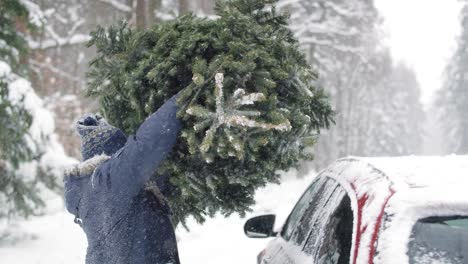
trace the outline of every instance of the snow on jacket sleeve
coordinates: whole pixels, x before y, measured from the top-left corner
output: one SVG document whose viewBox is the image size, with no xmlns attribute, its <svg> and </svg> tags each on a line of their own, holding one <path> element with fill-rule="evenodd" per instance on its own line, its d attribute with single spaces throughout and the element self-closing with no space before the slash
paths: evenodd
<svg viewBox="0 0 468 264">
<path fill-rule="evenodd" d="M 116 154 L 107 162 L 102 165 L 100 177 L 109 178 L 111 179 L 105 179 L 110 192 L 119 199 L 132 198 L 138 194 L 142 189 L 151 176 L 165 159 L 175 144 L 181 128 L 181 122 L 176 118 L 177 109 L 175 95 L 162 106 L 154 113 L 144 121 L 137 131 L 135 135 L 129 137 L 123 149 Z"/>
</svg>

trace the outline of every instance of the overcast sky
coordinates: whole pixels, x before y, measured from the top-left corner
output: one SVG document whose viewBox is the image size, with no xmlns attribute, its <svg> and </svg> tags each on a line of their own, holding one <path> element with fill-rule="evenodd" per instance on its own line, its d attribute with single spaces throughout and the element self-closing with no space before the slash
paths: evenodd
<svg viewBox="0 0 468 264">
<path fill-rule="evenodd" d="M 448 60 L 456 48 L 456 38 L 459 34 L 459 12 L 461 7 L 459 1 L 455 0 L 376 0 L 376 4 L 384 17 L 384 22 L 386 34 L 386 41 L 390 47 L 395 58 L 403 61 L 414 69 L 416 73 L 422 89 L 422 102 L 428 104 L 434 91 L 441 87 L 443 70 Z"/>
</svg>

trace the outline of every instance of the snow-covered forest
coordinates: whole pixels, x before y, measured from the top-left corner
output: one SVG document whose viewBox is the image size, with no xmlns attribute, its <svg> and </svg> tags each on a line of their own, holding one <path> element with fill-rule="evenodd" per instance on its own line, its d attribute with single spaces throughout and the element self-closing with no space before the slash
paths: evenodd
<svg viewBox="0 0 468 264">
<path fill-rule="evenodd" d="M 125 19 L 131 29 L 140 30 L 172 20 L 181 15 L 189 13 L 212 20 L 217 19 L 214 0 L 0 0 L 0 263 L 80 263 L 84 261 L 85 239 L 73 223 L 73 217 L 65 212 L 63 201 L 63 171 L 81 159 L 80 140 L 74 129 L 75 121 L 85 113 L 100 111 L 99 99 L 85 94 L 90 80 L 89 74 L 90 62 L 96 55 L 96 47 L 87 45 L 91 38 L 90 34 L 97 26 L 106 27 Z M 380 157 L 384 156 L 468 154 L 468 73 L 468 1 L 462 0 L 459 19 L 461 31 L 456 40 L 456 49 L 441 75 L 444 82 L 429 104 L 424 105 L 421 100 L 422 87 L 413 66 L 394 57 L 390 46 L 386 42 L 385 19 L 375 0 L 279 0 L 276 5 L 279 11 L 290 13 L 289 28 L 297 39 L 299 48 L 318 77 L 314 85 L 324 90 L 335 113 L 334 122 L 328 129 L 322 129 L 312 149 L 313 160 L 302 160 L 298 168 L 287 173 L 281 172 L 284 188 L 270 183 L 255 196 L 257 203 L 250 214 L 278 211 L 287 214 L 316 171 L 320 170 L 338 158 L 349 156 Z M 202 263 L 197 247 L 209 240 L 223 239 L 215 236 L 218 229 L 227 229 L 225 237 L 242 235 L 242 220 L 236 213 L 226 218 L 218 214 L 202 226 L 191 219 L 187 222 L 193 233 L 181 228 L 177 230 L 182 262 Z M 77 253 L 69 249 L 62 249 L 73 256 L 65 257 L 56 252 L 49 259 L 35 252 L 36 259 L 26 258 L 16 261 L 25 249 L 38 252 L 54 245 L 39 245 L 45 243 L 66 244 L 51 237 L 49 232 L 68 234 L 72 245 L 80 248 Z M 264 242 L 246 244 L 247 255 L 241 255 L 239 260 L 234 260 L 236 253 L 232 254 L 232 263 L 243 263 L 260 251 Z M 225 242 L 231 247 L 240 246 L 242 241 Z M 285 194 L 284 200 L 275 202 L 271 200 Z M 212 263 L 222 262 L 216 256 Z"/>
<path fill-rule="evenodd" d="M 439 125 L 439 130 L 446 134 L 443 152 L 447 153 L 453 153 L 462 154 L 468 152 L 468 122 L 466 115 L 468 108 L 468 91 L 466 84 L 468 80 L 468 76 L 466 72 L 467 63 L 468 27 L 468 3 L 463 0 L 463 6 L 460 15 L 460 20 L 462 31 L 458 37 L 457 42 L 457 48 L 445 69 L 443 86 L 438 92 L 432 109 L 436 114 Z"/>
</svg>

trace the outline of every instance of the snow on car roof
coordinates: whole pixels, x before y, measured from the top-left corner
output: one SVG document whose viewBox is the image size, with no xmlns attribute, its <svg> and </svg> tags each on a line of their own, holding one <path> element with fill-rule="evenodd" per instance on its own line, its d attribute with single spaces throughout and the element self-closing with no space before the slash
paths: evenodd
<svg viewBox="0 0 468 264">
<path fill-rule="evenodd" d="M 341 179 L 350 182 L 355 182 L 359 185 L 363 184 L 368 185 L 364 188 L 366 192 L 378 191 L 382 186 L 382 181 L 386 181 L 388 186 L 401 195 L 419 197 L 421 193 L 430 192 L 430 197 L 424 197 L 424 199 L 444 199 L 451 200 L 457 197 L 461 200 L 468 202 L 467 188 L 468 184 L 468 155 L 450 155 L 448 156 L 421 156 L 387 157 L 372 158 L 362 157 L 350 157 L 338 160 L 326 169 L 340 175 Z M 339 172 L 345 167 L 348 173 L 343 173 Z M 349 173 L 350 168 L 353 173 Z"/>
<path fill-rule="evenodd" d="M 468 183 L 468 156 L 448 155 L 450 156 L 411 156 L 403 157 L 381 158 L 356 158 L 369 163 L 386 174 L 396 186 L 395 187 L 399 189 L 404 188 L 413 188 L 436 187 L 451 185 L 459 185 L 462 183 Z"/>
<path fill-rule="evenodd" d="M 376 263 L 408 263 L 408 259 L 406 254 L 412 228 L 417 221 L 424 218 L 435 216 L 452 216 L 461 215 L 468 216 L 468 156 L 461 156 L 452 155 L 442 157 L 432 156 L 423 157 L 419 156 L 370 158 L 360 157 L 350 157 L 338 160 L 323 171 L 321 175 L 334 178 L 342 183 L 343 187 L 348 189 L 348 193 L 355 193 L 356 197 L 350 197 L 354 204 L 361 203 L 365 206 L 362 210 L 362 226 L 372 226 L 376 228 L 369 228 L 362 234 L 360 247 L 370 243 L 372 236 L 372 229 L 376 230 L 380 229 Z M 382 226 L 377 226 L 375 222 L 384 207 L 384 214 Z M 357 263 L 367 263 L 366 253 L 357 256 Z M 361 248 L 362 253 L 371 249 Z M 353 205 L 353 211 L 357 210 L 356 205 Z"/>
<path fill-rule="evenodd" d="M 373 158 L 357 157 L 351 157 L 339 160 L 330 166 L 327 170 L 332 172 L 340 178 L 357 186 L 355 191 L 359 197 L 366 193 L 372 196 L 382 196 L 382 193 L 386 193 L 388 188 L 395 192 L 391 199 L 387 212 L 398 207 L 398 211 L 411 210 L 421 212 L 421 217 L 426 215 L 422 212 L 432 207 L 431 214 L 440 215 L 459 213 L 468 215 L 468 155 L 450 155 L 448 156 L 418 156 Z"/>
</svg>

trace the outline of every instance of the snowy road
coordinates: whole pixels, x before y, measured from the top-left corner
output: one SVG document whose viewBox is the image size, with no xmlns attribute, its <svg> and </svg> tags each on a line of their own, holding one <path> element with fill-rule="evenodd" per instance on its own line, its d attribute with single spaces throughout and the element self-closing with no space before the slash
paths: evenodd
<svg viewBox="0 0 468 264">
<path fill-rule="evenodd" d="M 83 264 L 86 247 L 86 240 L 80 228 L 73 223 L 73 217 L 65 212 L 62 205 L 58 204 L 51 214 L 15 224 L 13 230 L 15 237 L 22 238 L 14 244 L 0 244 L 0 264 Z M 227 218 L 220 216 L 210 219 L 203 225 L 198 225 L 193 222 L 189 222 L 190 233 L 182 229 L 177 230 L 181 262 L 190 264 L 233 263 L 254 263 L 258 252 L 262 250 L 268 240 L 262 239 L 247 239 L 243 233 L 243 225 L 246 219 L 242 219 L 237 215 L 233 215 Z M 280 226 L 296 201 L 314 177 L 315 173 L 311 173 L 303 179 L 292 179 L 291 174 L 287 175 L 281 185 L 270 185 L 258 191 L 256 197 L 257 204 L 254 208 L 254 212 L 246 217 L 267 213 L 274 213 L 278 215 L 277 226 Z"/>
</svg>

